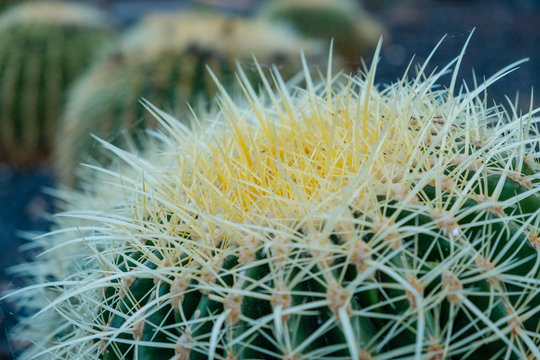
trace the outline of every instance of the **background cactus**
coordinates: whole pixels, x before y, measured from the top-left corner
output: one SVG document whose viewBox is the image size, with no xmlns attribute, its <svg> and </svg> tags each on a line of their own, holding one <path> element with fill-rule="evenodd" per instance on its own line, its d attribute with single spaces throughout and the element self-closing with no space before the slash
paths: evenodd
<svg viewBox="0 0 540 360">
<path fill-rule="evenodd" d="M 57 132 L 57 122 L 67 87 L 74 79 L 89 63 L 99 50 L 112 37 L 112 29 L 104 14 L 93 8 L 82 5 L 51 1 L 53 2 L 30 2 L 10 7 L 0 17 L 0 163 L 4 162 L 24 165 L 35 163 L 49 154 L 53 135 Z"/>
<path fill-rule="evenodd" d="M 275 72 L 279 90 L 257 96 L 248 81 L 244 81 L 246 101 L 232 100 L 225 91 L 221 93 L 221 111 L 205 129 L 191 130 L 150 105 L 150 110 L 162 121 L 164 134 L 149 139 L 141 156 L 102 143 L 120 159 L 111 170 L 94 169 L 82 192 L 61 192 L 67 211 L 57 218 L 58 229 L 37 242 L 48 250 L 36 262 L 20 266 L 19 271 L 33 277 L 36 284 L 16 293 L 40 314 L 23 322 L 20 338 L 29 337 L 37 344 L 26 353 L 27 357 L 49 354 L 58 359 L 275 359 L 531 359 L 540 358 L 540 241 L 540 176 L 538 119 L 499 107 L 487 107 L 482 95 L 490 84 L 514 69 L 515 63 L 472 90 L 465 85 L 454 95 L 457 65 L 448 88 L 436 85 L 454 61 L 438 73 L 424 74 L 379 89 L 374 86 L 375 65 L 362 77 L 329 77 L 315 84 L 308 76 L 305 89 L 286 87 Z"/>
<path fill-rule="evenodd" d="M 205 66 L 210 66 L 225 85 L 233 84 L 236 61 L 252 61 L 252 53 L 260 62 L 268 65 L 277 64 L 285 74 L 293 75 L 301 68 L 292 59 L 298 56 L 300 48 L 305 49 L 307 55 L 315 62 L 326 58 L 324 53 L 328 50 L 317 43 L 303 40 L 289 30 L 271 24 L 209 13 L 182 13 L 173 15 L 159 14 L 151 16 L 126 34 L 118 50 L 102 60 L 76 85 L 71 94 L 57 143 L 57 161 L 61 176 L 65 183 L 72 184 L 74 168 L 82 161 L 88 162 L 96 154 L 93 150 L 94 141 L 89 134 L 95 134 L 117 143 L 122 139 L 121 130 L 133 135 L 135 130 L 156 126 L 156 120 L 147 115 L 137 100 L 144 98 L 178 116 L 187 109 L 187 103 L 195 107 L 204 103 L 217 90 Z M 254 78 L 255 70 L 247 71 L 248 77 Z"/>
<path fill-rule="evenodd" d="M 347 0 L 279 0 L 270 2 L 261 9 L 259 16 L 292 25 L 295 30 L 308 37 L 322 39 L 329 41 L 333 38 L 336 51 L 346 59 L 350 68 L 355 69 L 360 63 L 360 58 L 371 52 L 375 47 L 379 39 L 385 32 L 384 27 L 370 15 L 358 6 L 358 2 Z"/>
</svg>

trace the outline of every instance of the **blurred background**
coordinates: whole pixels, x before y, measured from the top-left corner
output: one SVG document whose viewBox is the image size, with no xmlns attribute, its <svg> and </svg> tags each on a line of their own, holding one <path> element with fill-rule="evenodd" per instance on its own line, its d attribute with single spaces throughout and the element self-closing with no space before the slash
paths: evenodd
<svg viewBox="0 0 540 360">
<path fill-rule="evenodd" d="M 431 60 L 427 73 L 446 64 L 459 54 L 471 31 L 475 29 L 461 66 L 460 79 L 472 85 L 475 76 L 478 81 L 490 76 L 509 64 L 524 58 L 530 58 L 519 69 L 491 86 L 488 101 L 502 104 L 514 102 L 518 110 L 525 112 L 532 106 L 540 107 L 540 97 L 531 98 L 531 88 L 540 88 L 540 0 L 364 0 L 357 2 L 357 22 L 365 25 L 359 38 L 366 41 L 359 52 L 352 51 L 351 40 L 344 40 L 344 46 L 335 38 L 337 56 L 346 72 L 355 72 L 358 57 L 362 56 L 369 65 L 374 44 L 382 33 L 384 40 L 376 82 L 380 84 L 393 82 L 400 78 L 414 56 L 413 64 L 421 64 L 442 37 L 446 38 Z M 77 186 L 55 166 L 54 145 L 39 137 L 36 153 L 23 160 L 14 160 L 8 148 L 9 137 L 6 132 L 13 127 L 19 134 L 24 130 L 23 119 L 11 127 L 1 123 L 6 119 L 0 118 L 0 163 L 0 293 L 21 285 L 9 269 L 13 265 L 32 258 L 40 249 L 24 239 L 48 230 L 48 214 L 54 211 L 54 200 L 44 189 L 52 189 L 62 183 Z M 72 100 L 82 93 L 81 99 L 89 96 L 86 91 L 100 76 L 89 73 L 113 61 L 122 68 L 130 64 L 128 47 L 140 54 L 144 41 L 136 27 L 150 13 L 158 11 L 166 13 L 204 11 L 249 19 L 261 16 L 279 18 L 278 1 L 236 0 L 93 0 L 78 2 L 100 9 L 110 21 L 108 30 L 121 40 L 111 40 L 95 65 L 87 64 L 86 78 L 63 89 L 60 105 L 77 104 L 83 100 Z M 24 48 L 26 41 L 4 39 L 6 33 L 15 34 L 15 29 L 2 34 L 2 22 L 14 26 L 8 17 L 22 19 L 12 10 L 22 2 L 0 0 L 0 7 L 4 13 L 0 23 L 0 114 L 9 107 L 3 99 L 13 97 L 16 103 L 25 103 L 16 96 L 32 101 L 34 95 L 21 95 L 6 88 L 9 81 L 9 66 L 17 60 L 5 61 L 7 50 L 2 50 L 3 43 L 11 49 Z M 6 334 L 16 322 L 17 306 L 2 301 L 0 305 L 0 360 L 14 358 L 16 351 L 7 341 Z M 282 61 L 282 68 L 287 71 L 281 33 L 269 34 L 278 49 L 268 61 Z M 197 53 L 197 60 L 212 59 L 212 51 L 203 51 L 198 41 L 212 43 L 216 39 L 202 39 L 188 44 L 185 49 Z M 330 26 L 312 18 L 311 24 L 318 38 L 332 31 Z M 124 93 L 134 79 L 130 78 L 115 91 L 96 85 L 95 95 L 107 91 Z M 71 109 L 61 110 L 56 117 L 69 117 Z M 242 43 L 244 30 L 247 36 L 250 28 L 246 27 L 237 35 Z M 218 31 L 230 32 L 229 26 L 225 24 Z M 36 74 L 38 87 L 45 80 Z M 16 153 L 23 151 L 23 146 L 15 144 Z M 102 77 L 112 79 L 115 73 L 106 73 Z M 26 118 L 29 110 L 21 111 L 21 118 Z M 68 154 L 73 151 L 68 147 L 60 151 Z M 53 123 L 51 132 L 56 132 L 57 123 Z M 301 24 L 298 29 L 290 30 L 302 33 Z M 310 34 L 301 34 L 309 41 Z M 134 115 L 138 124 L 141 115 Z M 93 18 L 87 21 L 97 26 Z M 46 125 L 38 125 L 39 132 Z M 99 103 L 92 108 L 103 108 Z M 283 17 L 277 23 L 286 22 Z M 104 117 L 100 112 L 96 117 Z M 154 39 L 150 43 L 160 42 Z"/>
</svg>

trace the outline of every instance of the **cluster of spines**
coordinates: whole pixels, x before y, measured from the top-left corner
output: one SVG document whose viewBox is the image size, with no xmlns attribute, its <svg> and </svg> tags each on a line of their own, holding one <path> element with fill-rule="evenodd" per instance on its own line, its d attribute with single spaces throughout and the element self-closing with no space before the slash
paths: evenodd
<svg viewBox="0 0 540 360">
<path fill-rule="evenodd" d="M 295 34 L 279 26 L 262 22 L 221 15 L 200 13 L 153 15 L 126 34 L 117 51 L 102 59 L 84 78 L 80 79 L 70 96 L 57 139 L 57 161 L 61 179 L 67 184 L 74 185 L 74 170 L 80 162 L 92 162 L 99 154 L 92 149 L 95 143 L 90 134 L 102 137 L 118 145 L 123 144 L 123 139 L 134 136 L 138 130 L 156 127 L 157 122 L 146 113 L 139 100 L 145 99 L 181 118 L 188 108 L 208 107 L 209 99 L 216 93 L 216 87 L 208 71 L 208 66 L 217 74 L 222 82 L 234 88 L 236 61 L 252 61 L 252 56 L 256 56 L 261 63 L 278 65 L 290 77 L 300 69 L 292 59 L 298 55 L 299 49 L 303 48 L 314 63 L 319 62 L 324 51 L 318 43 L 304 40 Z M 255 75 L 250 76 L 255 82 Z"/>
<path fill-rule="evenodd" d="M 223 92 L 223 118 L 203 132 L 192 131 L 150 106 L 170 135 L 141 158 L 105 144 L 127 164 L 101 174 L 104 181 L 94 184 L 90 195 L 77 195 L 67 216 L 77 218 L 73 226 L 56 234 L 75 233 L 67 243 L 59 237 L 60 250 L 79 244 L 89 249 L 68 260 L 79 272 L 57 283 L 41 285 L 61 290 L 42 311 L 45 325 L 55 310 L 66 318 L 64 337 L 50 348 L 62 359 L 76 354 L 95 358 L 182 359 L 319 358 L 392 359 L 497 358 L 514 359 L 539 357 L 540 331 L 539 249 L 540 209 L 537 138 L 529 137 L 539 126 L 532 114 L 508 119 L 500 108 L 488 108 L 474 96 L 487 87 L 457 95 L 432 89 L 438 74 L 421 81 L 422 73 L 410 83 L 404 80 L 380 91 L 373 87 L 374 67 L 364 78 L 328 79 L 317 86 L 307 79 L 308 91 L 297 90 L 293 96 L 275 72 L 279 92 L 268 91 L 266 105 L 246 81 L 242 85 L 251 108 L 239 107 Z M 93 205 L 95 193 L 103 197 L 99 206 Z"/>
</svg>

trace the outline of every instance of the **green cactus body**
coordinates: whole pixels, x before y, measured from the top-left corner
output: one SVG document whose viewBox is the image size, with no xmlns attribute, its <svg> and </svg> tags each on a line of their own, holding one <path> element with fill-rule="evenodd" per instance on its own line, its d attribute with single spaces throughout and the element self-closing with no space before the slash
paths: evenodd
<svg viewBox="0 0 540 360">
<path fill-rule="evenodd" d="M 20 165 L 34 164 L 49 154 L 52 140 L 57 131 L 57 124 L 64 97 L 64 93 L 75 78 L 82 72 L 99 50 L 112 37 L 112 29 L 103 14 L 94 9 L 85 6 L 58 2 L 31 2 L 12 7 L 4 12 L 0 18 L 0 161 Z"/>
<path fill-rule="evenodd" d="M 375 48 L 379 39 L 385 32 L 385 28 L 371 16 L 359 8 L 355 2 L 347 0 L 280 0 L 271 2 L 261 10 L 259 16 L 290 24 L 296 30 L 305 36 L 328 41 L 333 38 L 335 50 L 346 59 L 350 67 L 354 69 L 360 64 L 360 57 L 367 55 Z"/>
<path fill-rule="evenodd" d="M 207 69 L 208 65 L 225 85 L 236 83 L 234 76 L 237 61 L 252 61 L 253 54 L 263 64 L 275 64 L 290 76 L 301 69 L 293 59 L 298 56 L 300 48 L 304 48 L 308 57 L 321 64 L 326 57 L 324 48 L 316 42 L 302 40 L 295 34 L 278 26 L 243 19 L 203 13 L 183 13 L 174 15 L 152 15 L 129 32 L 120 44 L 120 50 L 103 59 L 76 85 L 71 94 L 57 142 L 57 164 L 64 183 L 73 184 L 74 178 L 73 171 L 80 162 L 87 162 L 98 155 L 92 150 L 95 142 L 89 135 L 94 134 L 117 144 L 122 140 L 122 133 L 132 135 L 136 130 L 154 127 L 157 122 L 145 114 L 144 107 L 137 102 L 142 98 L 146 99 L 172 113 L 179 114 L 186 111 L 188 102 L 193 107 L 203 106 L 216 91 L 216 87 Z M 249 78 L 255 78 L 255 70 L 248 72 Z"/>
<path fill-rule="evenodd" d="M 34 302 L 40 314 L 22 322 L 19 338 L 29 337 L 36 345 L 24 354 L 29 358 L 52 354 L 56 359 L 366 359 L 536 359 L 540 357 L 540 180 L 538 119 L 532 115 L 512 116 L 498 107 L 489 108 L 479 96 L 494 81 L 513 69 L 511 65 L 475 89 L 464 87 L 454 96 L 454 80 L 448 88 L 438 88 L 436 82 L 447 70 L 428 76 L 420 72 L 417 77 L 378 89 L 374 85 L 375 65 L 362 77 L 331 77 L 315 85 L 308 77 L 306 89 L 286 87 L 275 72 L 279 88 L 258 96 L 248 82 L 244 82 L 246 100 L 233 100 L 222 91 L 221 110 L 207 127 L 192 131 L 149 104 L 150 111 L 162 121 L 163 134 L 148 139 L 141 156 L 101 143 L 121 159 L 108 170 L 100 170 L 81 185 L 84 191 L 61 194 L 67 209 L 57 219 L 58 230 L 45 237 L 48 251 L 35 262 L 21 266 L 20 271 L 35 278 L 36 285 L 13 294 Z M 44 283 L 46 275 L 58 280 Z M 33 338 L 32 333 L 51 335 Z"/>
</svg>

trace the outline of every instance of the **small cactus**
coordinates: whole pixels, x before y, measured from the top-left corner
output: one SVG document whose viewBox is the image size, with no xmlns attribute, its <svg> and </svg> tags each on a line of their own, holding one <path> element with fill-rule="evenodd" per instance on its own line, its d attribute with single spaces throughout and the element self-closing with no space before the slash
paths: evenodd
<svg viewBox="0 0 540 360">
<path fill-rule="evenodd" d="M 315 61 L 326 58 L 322 44 L 303 40 L 289 30 L 266 23 L 208 13 L 181 13 L 177 14 L 154 14 L 130 31 L 121 42 L 118 50 L 106 57 L 79 81 L 71 93 L 57 141 L 57 166 L 64 183 L 73 184 L 74 178 L 73 171 L 81 161 L 87 162 L 97 153 L 92 150 L 95 143 L 89 134 L 94 134 L 118 143 L 122 138 L 120 130 L 132 134 L 137 130 L 155 126 L 157 122 L 151 116 L 146 116 L 144 108 L 137 102 L 143 98 L 178 115 L 187 109 L 187 103 L 195 107 L 203 103 L 216 92 L 216 87 L 207 70 L 207 66 L 211 67 L 223 84 L 235 83 L 234 72 L 236 61 L 252 61 L 252 53 L 261 63 L 278 65 L 289 76 L 301 69 L 293 59 L 298 57 L 300 47 L 304 48 L 307 55 Z M 250 71 L 247 76 L 255 79 L 255 71 Z"/>
<path fill-rule="evenodd" d="M 47 157 L 51 149 L 53 136 L 57 131 L 57 123 L 67 87 L 85 68 L 99 50 L 112 36 L 112 29 L 104 14 L 91 7 L 63 2 L 49 1 L 51 2 L 30 2 L 10 7 L 0 15 L 0 163 L 5 162 L 20 165 L 28 165 L 33 164 Z"/>
<path fill-rule="evenodd" d="M 261 10 L 259 16 L 263 18 L 268 18 L 272 20 L 289 24 L 300 33 L 307 37 L 321 39 L 328 41 L 333 40 L 336 51 L 346 59 L 350 67 L 354 69 L 360 64 L 361 57 L 369 54 L 375 47 L 379 39 L 385 32 L 384 27 L 370 15 L 358 6 L 357 1 L 347 0 L 278 0 L 269 2 Z"/>
<path fill-rule="evenodd" d="M 221 111 L 209 125 L 192 131 L 148 103 L 147 107 L 163 124 L 163 133 L 148 139 L 141 156 L 101 143 L 120 159 L 108 170 L 90 168 L 80 192 L 61 192 L 66 211 L 57 217 L 58 229 L 37 242 L 48 251 L 35 261 L 18 269 L 35 279 L 34 285 L 14 293 L 40 310 L 38 315 L 23 321 L 18 336 L 35 344 L 23 358 L 40 358 L 48 354 L 56 359 L 460 359 L 540 359 L 540 164 L 538 118 L 487 105 L 481 96 L 489 85 L 515 68 L 512 64 L 473 90 L 465 85 L 454 95 L 457 66 L 448 88 L 437 87 L 438 80 L 454 62 L 437 74 L 420 74 L 380 89 L 374 86 L 375 64 L 362 76 L 327 77 L 317 84 L 306 75 L 306 88 L 290 88 L 273 72 L 279 88 L 257 96 L 248 81 L 244 81 L 246 101 L 234 100 L 223 90 L 220 96 Z"/>
</svg>

